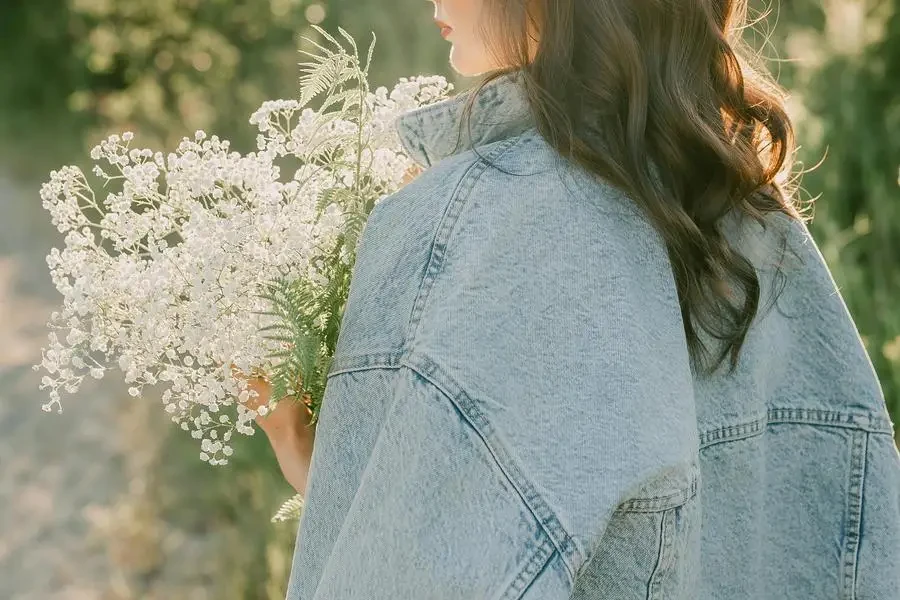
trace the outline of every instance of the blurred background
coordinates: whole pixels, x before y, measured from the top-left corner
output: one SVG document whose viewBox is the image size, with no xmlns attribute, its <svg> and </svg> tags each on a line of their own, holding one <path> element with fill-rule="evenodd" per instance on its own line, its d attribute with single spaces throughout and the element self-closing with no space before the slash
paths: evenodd
<svg viewBox="0 0 900 600">
<path fill-rule="evenodd" d="M 62 415 L 42 413 L 45 394 L 37 389 L 41 373 L 30 370 L 46 341 L 46 321 L 60 298 L 50 280 L 44 256 L 63 241 L 40 204 L 39 189 L 51 170 L 70 163 L 90 170 L 89 148 L 112 132 L 135 131 L 138 145 L 171 152 L 182 137 L 200 129 L 228 138 L 241 153 L 255 149 L 255 130 L 247 118 L 264 100 L 296 96 L 302 37 L 318 37 L 309 24 L 348 29 L 364 52 L 376 32 L 371 84 L 390 87 L 401 76 L 442 73 L 461 91 L 471 84 L 455 76 L 447 61 L 449 47 L 432 23 L 432 3 L 417 0 L 0 0 L 0 599 L 283 599 L 297 523 L 271 524 L 268 518 L 291 493 L 263 436 L 239 437 L 230 466 L 213 468 L 197 459 L 196 442 L 171 424 L 157 403 L 132 399 L 115 377 L 87 381 Z M 803 199 L 817 198 L 811 229 L 847 303 L 878 372 L 895 423 L 900 414 L 900 0 L 783 0 L 779 6 L 752 0 L 753 15 L 771 12 L 744 33 L 792 95 L 789 107 L 799 135 Z"/>
</svg>

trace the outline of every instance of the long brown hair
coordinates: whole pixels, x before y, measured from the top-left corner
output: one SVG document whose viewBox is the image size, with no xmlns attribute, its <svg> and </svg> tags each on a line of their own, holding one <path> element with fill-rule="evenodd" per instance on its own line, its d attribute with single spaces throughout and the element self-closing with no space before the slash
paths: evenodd
<svg viewBox="0 0 900 600">
<path fill-rule="evenodd" d="M 738 355 L 759 307 L 760 282 L 752 262 L 731 248 L 716 223 L 734 208 L 755 218 L 765 229 L 764 214 L 777 211 L 797 220 L 805 219 L 787 188 L 795 149 L 793 128 L 784 107 L 784 93 L 739 36 L 746 23 L 747 0 L 483 0 L 482 36 L 498 63 L 509 67 L 487 73 L 474 87 L 465 108 L 463 122 L 468 123 L 475 97 L 484 85 L 508 72 L 521 69 L 526 93 L 539 132 L 558 152 L 625 191 L 641 207 L 664 239 L 674 274 L 692 365 L 711 373 L 730 355 L 730 371 L 737 366 Z M 698 334 L 698 327 L 724 343 L 716 361 L 706 363 L 710 353 Z M 733 303 L 727 280 L 734 280 L 743 290 L 744 301 Z M 531 61 L 528 43 L 529 32 L 539 32 L 537 52 Z M 659 179 L 651 174 L 655 165 Z"/>
</svg>

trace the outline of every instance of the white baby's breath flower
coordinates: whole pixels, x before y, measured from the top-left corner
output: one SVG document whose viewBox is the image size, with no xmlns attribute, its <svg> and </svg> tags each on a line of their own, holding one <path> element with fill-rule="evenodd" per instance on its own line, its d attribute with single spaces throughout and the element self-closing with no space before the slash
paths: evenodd
<svg viewBox="0 0 900 600">
<path fill-rule="evenodd" d="M 325 290 L 333 268 L 350 269 L 356 249 L 339 243 L 348 229 L 348 215 L 395 192 L 413 161 L 404 152 L 392 124 L 401 113 L 445 98 L 454 87 L 439 75 L 402 78 L 391 90 L 381 86 L 345 111 L 337 101 L 328 112 L 314 110 L 293 99 L 267 100 L 248 119 L 258 130 L 256 151 L 243 154 L 230 150 L 230 142 L 200 130 L 182 139 L 173 153 L 135 147 L 135 133 L 112 134 L 91 149 L 93 184 L 76 165 L 53 170 L 39 192 L 53 224 L 64 236 L 64 247 L 50 249 L 46 258 L 52 282 L 63 296 L 63 306 L 50 316 L 47 346 L 34 370 L 44 369 L 39 388 L 49 393 L 43 411 L 62 410 L 60 389 L 75 394 L 86 375 L 99 380 L 109 368 L 119 367 L 131 397 L 141 397 L 145 385 L 164 384 L 160 403 L 173 422 L 200 442 L 199 457 L 213 466 L 227 464 L 234 432 L 252 436 L 255 416 L 268 414 L 268 404 L 252 410 L 244 404 L 253 396 L 245 381 L 232 376 L 229 364 L 248 374 L 253 366 L 269 372 L 272 354 L 284 348 L 259 332 L 274 321 L 271 303 L 258 293 L 279 276 L 306 281 L 315 290 Z M 322 330 L 329 321 L 322 312 L 311 322 Z"/>
</svg>

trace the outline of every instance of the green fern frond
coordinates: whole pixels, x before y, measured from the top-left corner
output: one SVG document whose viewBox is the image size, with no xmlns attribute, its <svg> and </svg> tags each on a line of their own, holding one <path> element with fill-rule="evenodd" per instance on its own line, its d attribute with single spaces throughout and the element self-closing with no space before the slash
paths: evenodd
<svg viewBox="0 0 900 600">
<path fill-rule="evenodd" d="M 299 520 L 302 515 L 305 504 L 304 498 L 299 494 L 297 494 L 284 502 L 275 514 L 271 519 L 272 523 Z"/>
<path fill-rule="evenodd" d="M 330 34 L 324 29 L 320 26 L 312 23 L 311 27 L 326 39 L 331 42 L 337 47 L 342 48 L 339 42 Z"/>
<path fill-rule="evenodd" d="M 372 31 L 372 41 L 370 45 L 367 53 L 367 57 L 365 66 L 363 69 L 364 74 L 368 75 L 369 68 L 370 66 L 374 48 L 376 41 L 376 37 L 374 31 Z"/>
<path fill-rule="evenodd" d="M 348 60 L 351 66 L 344 64 L 336 79 L 342 84 L 354 79 L 360 79 L 360 71 L 355 59 L 352 58 Z M 354 90 L 358 95 L 360 90 Z"/>
<path fill-rule="evenodd" d="M 314 305 L 316 301 L 314 293 L 302 287 L 296 290 L 297 284 L 284 277 L 280 277 L 263 285 L 264 291 L 257 295 L 270 301 L 278 312 L 258 311 L 262 314 L 274 315 L 292 311 L 302 312 L 304 309 Z"/>
<path fill-rule="evenodd" d="M 321 45 L 311 38 L 305 36 L 301 36 L 301 39 L 308 42 L 326 54 L 327 55 L 333 52 Z M 317 26 L 313 25 L 313 27 L 316 31 L 320 31 L 326 39 L 331 36 L 326 32 Z"/>
<path fill-rule="evenodd" d="M 299 397 L 307 394 L 314 405 L 320 404 L 324 388 L 325 375 L 320 370 L 321 356 L 330 352 L 329 348 L 324 347 L 322 338 L 315 321 L 324 311 L 325 321 L 329 320 L 327 312 L 331 307 L 327 304 L 323 307 L 321 300 L 312 284 L 302 279 L 291 281 L 280 279 L 263 286 L 264 290 L 259 296 L 268 299 L 273 310 L 264 312 L 278 316 L 279 322 L 260 328 L 264 338 L 283 343 L 289 349 L 276 349 L 267 355 L 267 359 L 279 361 L 271 368 L 272 397 L 278 400 L 290 396 Z"/>
<path fill-rule="evenodd" d="M 345 30 L 339 26 L 337 28 L 339 32 L 344 38 L 348 40 L 349 43 L 353 49 L 353 54 L 358 56 L 358 49 L 355 41 L 351 35 Z"/>
<path fill-rule="evenodd" d="M 340 187 L 325 188 L 319 192 L 316 205 L 316 219 L 320 218 L 325 209 L 330 205 L 335 203 L 341 206 L 351 200 L 353 196 L 350 190 Z"/>
<path fill-rule="evenodd" d="M 357 90 L 343 90 L 329 96 L 318 109 L 323 112 L 334 105 L 342 102 L 344 103 L 343 108 L 339 111 L 339 114 L 345 114 L 347 111 L 347 106 L 359 102 L 359 94 Z"/>
<path fill-rule="evenodd" d="M 362 152 L 371 142 L 364 131 L 371 112 L 364 102 L 368 89 L 367 75 L 375 44 L 374 32 L 364 68 L 360 63 L 357 43 L 342 27 L 337 30 L 353 51 L 349 54 L 339 40 L 315 24 L 313 28 L 325 41 L 321 44 L 308 38 L 304 38 L 322 54 L 300 51 L 310 59 L 300 63 L 301 107 L 322 94 L 322 104 L 316 112 L 317 119 L 302 158 L 307 164 L 336 172 L 345 169 L 355 173 L 353 189 L 337 186 L 318 191 L 316 202 L 316 220 L 332 203 L 341 209 L 345 221 L 337 238 L 326 247 L 314 247 L 315 257 L 310 265 L 320 276 L 314 280 L 288 278 L 286 269 L 275 279 L 260 287 L 257 296 L 267 301 L 267 309 L 254 312 L 271 318 L 271 322 L 260 328 L 260 334 L 271 343 L 271 352 L 267 355 L 273 400 L 282 400 L 292 396 L 296 402 L 307 398 L 313 414 L 310 422 L 315 424 L 323 400 L 344 313 L 359 242 L 381 185 L 370 173 L 372 157 L 363 162 Z M 339 119 L 352 122 L 355 126 L 351 132 L 339 133 L 332 131 L 330 125 Z"/>
<path fill-rule="evenodd" d="M 337 85 L 344 69 L 345 58 L 338 54 L 322 57 L 316 57 L 319 62 L 313 62 L 299 63 L 303 74 L 300 78 L 301 92 L 300 105 L 304 106 L 316 96 L 329 90 Z"/>
</svg>

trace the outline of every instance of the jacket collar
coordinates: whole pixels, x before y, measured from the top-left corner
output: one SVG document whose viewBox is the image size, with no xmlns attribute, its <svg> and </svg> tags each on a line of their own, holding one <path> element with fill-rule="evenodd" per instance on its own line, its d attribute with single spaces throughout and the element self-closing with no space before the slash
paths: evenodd
<svg viewBox="0 0 900 600">
<path fill-rule="evenodd" d="M 471 129 L 471 139 L 465 126 L 461 133 L 463 144 L 459 143 L 459 125 L 465 103 L 474 90 L 467 90 L 447 99 L 402 113 L 395 119 L 395 129 L 407 154 L 421 166 L 427 168 L 442 159 L 479 146 L 517 135 L 533 127 L 535 123 L 522 84 L 522 70 L 515 70 L 504 74 L 486 85 L 478 95 L 472 108 Z"/>
</svg>

